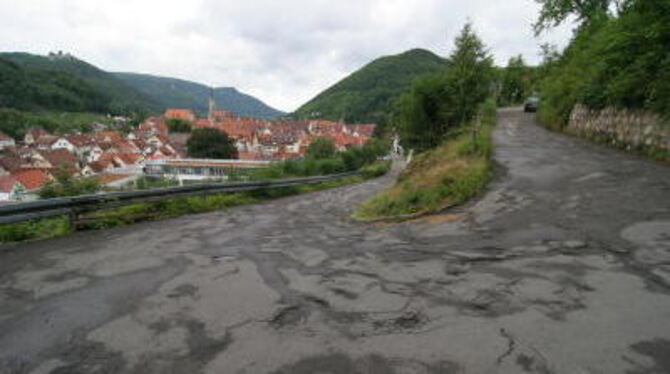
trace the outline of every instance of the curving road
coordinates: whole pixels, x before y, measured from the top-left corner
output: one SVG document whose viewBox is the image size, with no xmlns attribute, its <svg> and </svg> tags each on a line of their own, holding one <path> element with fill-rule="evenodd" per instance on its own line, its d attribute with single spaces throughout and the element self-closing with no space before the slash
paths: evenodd
<svg viewBox="0 0 670 374">
<path fill-rule="evenodd" d="M 497 176 L 485 197 L 453 211 L 400 225 L 363 225 L 348 219 L 353 206 L 392 182 L 393 174 L 366 183 L 217 212 L 0 248 L 0 373 L 514 373 L 670 373 L 670 167 L 541 129 L 531 116 L 516 110 L 502 110 L 495 133 Z"/>
</svg>

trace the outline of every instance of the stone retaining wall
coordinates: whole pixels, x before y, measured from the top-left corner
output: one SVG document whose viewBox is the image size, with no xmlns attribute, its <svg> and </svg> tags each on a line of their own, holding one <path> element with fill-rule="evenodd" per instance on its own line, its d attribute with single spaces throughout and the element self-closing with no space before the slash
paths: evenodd
<svg viewBox="0 0 670 374">
<path fill-rule="evenodd" d="M 620 148 L 640 151 L 650 154 L 658 155 L 664 158 L 670 156 L 670 120 L 665 119 L 660 116 L 646 111 L 609 108 L 601 110 L 592 110 L 583 105 L 579 104 L 573 108 L 567 128 L 568 132 L 602 142 Z"/>
</svg>

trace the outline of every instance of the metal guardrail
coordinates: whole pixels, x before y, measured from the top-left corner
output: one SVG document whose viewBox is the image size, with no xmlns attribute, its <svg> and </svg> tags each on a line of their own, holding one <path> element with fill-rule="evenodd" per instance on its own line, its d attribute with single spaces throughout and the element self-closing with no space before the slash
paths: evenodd
<svg viewBox="0 0 670 374">
<path fill-rule="evenodd" d="M 245 182 L 221 183 L 208 183 L 143 190 L 118 192 L 77 196 L 73 197 L 57 198 L 0 206 L 0 224 L 6 224 L 66 215 L 76 222 L 78 214 L 114 208 L 139 202 L 153 202 L 176 197 L 193 196 L 199 196 L 224 193 L 230 193 L 305 185 L 322 183 L 360 174 L 360 171 L 352 172 L 321 176 Z"/>
</svg>

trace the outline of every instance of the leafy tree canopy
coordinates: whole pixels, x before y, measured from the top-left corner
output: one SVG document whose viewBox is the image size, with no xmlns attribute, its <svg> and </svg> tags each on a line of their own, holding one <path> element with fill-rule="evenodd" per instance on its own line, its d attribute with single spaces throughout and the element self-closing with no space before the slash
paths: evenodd
<svg viewBox="0 0 670 374">
<path fill-rule="evenodd" d="M 311 142 L 307 150 L 307 157 L 315 159 L 325 159 L 332 158 L 337 154 L 337 149 L 333 141 L 328 137 L 318 137 Z"/>
<path fill-rule="evenodd" d="M 100 189 L 100 183 L 94 178 L 74 178 L 71 171 L 65 166 L 61 166 L 54 172 L 55 180 L 42 187 L 39 192 L 39 196 L 44 199 L 49 198 L 73 196 L 76 196 L 95 193 Z"/>
<path fill-rule="evenodd" d="M 608 14 L 610 5 L 615 4 L 624 6 L 627 0 L 536 0 L 541 6 L 540 14 L 537 20 L 533 26 L 536 34 L 537 35 L 550 28 L 558 26 L 573 15 L 580 23 L 586 23 L 598 17 Z"/>
<path fill-rule="evenodd" d="M 540 83 L 541 102 L 539 113 L 540 118 L 549 125 L 557 127 L 565 125 L 575 104 L 582 103 L 594 109 L 607 107 L 634 108 L 650 110 L 665 115 L 670 115 L 670 20 L 670 2 L 654 0 L 630 0 L 621 6 L 617 14 L 609 17 L 593 20 L 577 29 L 569 46 L 560 55 L 551 49 L 546 49 L 545 61 L 540 69 L 543 76 Z"/>
<path fill-rule="evenodd" d="M 475 33 L 471 24 L 467 23 L 455 40 L 455 50 L 448 59 L 441 73 L 423 77 L 416 79 L 410 90 L 397 101 L 394 123 L 400 134 L 404 146 L 421 151 L 431 148 L 442 142 L 449 131 L 473 119 L 477 113 L 479 106 L 492 92 L 494 72 L 492 59 L 481 40 Z"/>
<path fill-rule="evenodd" d="M 522 56 L 518 55 L 510 58 L 507 65 L 500 78 L 500 88 L 499 103 L 503 105 L 517 104 L 521 103 L 524 99 L 532 93 L 532 69 L 526 66 Z"/>
<path fill-rule="evenodd" d="M 229 138 L 227 134 L 218 130 L 210 128 L 196 129 L 192 131 L 191 136 L 187 142 L 188 153 L 189 157 L 198 158 L 225 159 L 234 159 L 238 158 L 238 153 L 233 140 Z"/>
<path fill-rule="evenodd" d="M 181 133 L 187 133 L 191 132 L 192 127 L 192 123 L 186 120 L 178 118 L 171 118 L 166 121 L 168 128 L 170 132 Z"/>
</svg>

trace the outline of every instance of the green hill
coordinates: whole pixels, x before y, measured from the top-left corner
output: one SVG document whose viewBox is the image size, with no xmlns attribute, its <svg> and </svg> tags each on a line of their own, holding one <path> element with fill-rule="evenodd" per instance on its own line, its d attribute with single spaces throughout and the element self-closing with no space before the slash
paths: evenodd
<svg viewBox="0 0 670 374">
<path fill-rule="evenodd" d="M 152 99 L 133 88 L 111 74 L 81 60 L 66 54 L 53 54 L 42 56 L 25 53 L 0 53 L 0 106 L 29 110 L 89 111 L 94 112 L 110 112 L 119 113 L 142 109 L 147 110 L 159 110 L 160 108 Z"/>
<path fill-rule="evenodd" d="M 201 84 L 178 79 L 141 74 L 129 73 L 113 73 L 116 77 L 157 102 L 163 108 L 190 108 L 202 114 L 206 113 L 208 109 L 208 101 L 210 94 L 210 88 Z M 218 109 L 231 111 L 241 116 L 246 116 L 262 118 L 274 118 L 284 115 L 284 113 L 269 106 L 254 97 L 241 93 L 234 88 L 226 87 L 214 89 L 214 98 Z"/>
<path fill-rule="evenodd" d="M 410 85 L 413 80 L 419 76 L 436 72 L 445 67 L 445 60 L 429 51 L 421 49 L 413 49 L 401 54 L 378 58 L 321 93 L 313 99 L 299 108 L 294 114 L 295 117 L 304 118 L 316 117 L 324 119 L 336 120 L 343 119 L 348 122 L 378 122 L 383 121 L 389 111 L 392 104 Z"/>
</svg>

